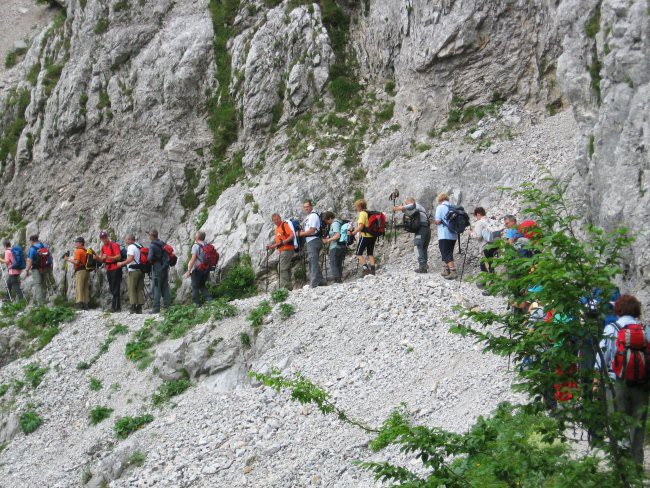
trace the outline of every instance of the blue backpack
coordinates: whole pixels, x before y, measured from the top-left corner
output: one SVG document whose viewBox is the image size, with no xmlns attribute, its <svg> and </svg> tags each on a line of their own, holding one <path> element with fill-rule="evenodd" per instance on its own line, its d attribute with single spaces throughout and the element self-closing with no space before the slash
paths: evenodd
<svg viewBox="0 0 650 488">
<path fill-rule="evenodd" d="M 352 234 L 348 234 L 348 231 L 353 228 L 354 224 L 348 220 L 342 220 L 338 222 L 340 222 L 341 226 L 340 231 L 340 235 L 338 243 L 345 246 L 351 246 L 355 241 L 355 236 Z"/>
<path fill-rule="evenodd" d="M 288 221 L 294 233 L 294 252 L 299 253 L 303 244 L 303 239 L 298 237 L 297 234 L 299 231 L 303 230 L 301 223 L 297 218 L 290 218 Z"/>
<path fill-rule="evenodd" d="M 11 267 L 11 269 L 22 270 L 26 269 L 26 262 L 23 250 L 20 245 L 16 245 L 11 248 L 14 264 Z"/>
</svg>

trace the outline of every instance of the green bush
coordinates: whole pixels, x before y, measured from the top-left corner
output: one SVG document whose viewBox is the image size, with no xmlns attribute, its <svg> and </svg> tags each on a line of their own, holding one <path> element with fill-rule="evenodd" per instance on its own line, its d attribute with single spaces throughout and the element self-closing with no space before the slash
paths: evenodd
<svg viewBox="0 0 650 488">
<path fill-rule="evenodd" d="M 23 89 L 24 90 L 11 91 L 6 103 L 6 113 L 14 116 L 9 118 L 0 139 L 0 162 L 3 162 L 8 156 L 15 157 L 17 149 L 17 144 L 21 134 L 27 123 L 25 119 L 25 112 L 31 101 L 31 94 L 29 90 Z"/>
<path fill-rule="evenodd" d="M 100 423 L 104 420 L 110 417 L 113 411 L 113 409 L 107 407 L 101 406 L 97 406 L 90 410 L 89 415 L 89 420 L 92 425 L 96 425 Z"/>
<path fill-rule="evenodd" d="M 147 424 L 153 421 L 154 419 L 153 415 L 148 414 L 136 417 L 126 416 L 118 419 L 113 428 L 118 439 L 125 439 L 134 432 L 142 428 Z"/>
<path fill-rule="evenodd" d="M 92 377 L 91 377 L 89 381 L 89 389 L 92 391 L 97 391 L 101 390 L 102 386 L 102 384 L 100 380 L 96 378 Z"/>
<path fill-rule="evenodd" d="M 41 368 L 38 363 L 30 363 L 24 367 L 25 379 L 30 385 L 34 388 L 38 387 L 42 381 L 43 376 L 46 374 L 49 368 L 45 367 Z"/>
<path fill-rule="evenodd" d="M 9 389 L 9 385 L 7 384 L 0 384 L 0 398 L 1 398 L 6 394 Z"/>
<path fill-rule="evenodd" d="M 214 319 L 218 321 L 228 317 L 232 317 L 236 316 L 238 312 L 237 308 L 233 305 L 222 300 L 213 300 L 210 304 L 209 308 L 211 312 Z"/>
<path fill-rule="evenodd" d="M 280 319 L 285 320 L 295 314 L 295 307 L 290 304 L 284 303 L 280 305 Z"/>
<path fill-rule="evenodd" d="M 285 288 L 280 288 L 276 290 L 275 290 L 271 293 L 271 297 L 273 302 L 276 303 L 284 302 L 288 297 L 289 295 L 289 291 Z"/>
<path fill-rule="evenodd" d="M 200 308 L 195 305 L 173 305 L 163 313 L 163 320 L 156 323 L 156 330 L 164 337 L 168 337 L 175 339 L 183 336 L 192 328 L 197 325 L 202 324 L 209 320 L 212 311 L 207 307 Z"/>
<path fill-rule="evenodd" d="M 151 325 L 144 323 L 146 324 L 133 335 L 133 340 L 128 342 L 125 347 L 125 356 L 130 360 L 137 363 L 143 361 L 147 361 L 150 356 L 149 350 L 153 345 L 153 334 Z"/>
<path fill-rule="evenodd" d="M 250 348 L 251 344 L 251 339 L 249 334 L 245 332 L 241 332 L 240 335 L 240 341 L 243 347 L 247 349 L 248 348 Z"/>
<path fill-rule="evenodd" d="M 375 117 L 378 122 L 386 122 L 393 118 L 394 112 L 394 108 L 395 102 L 391 102 L 382 106 L 380 110 L 375 114 Z"/>
<path fill-rule="evenodd" d="M 146 454 L 141 451 L 137 450 L 136 449 L 130 456 L 127 462 L 127 467 L 135 466 L 136 467 L 141 467 L 144 463 L 146 459 Z"/>
<path fill-rule="evenodd" d="M 108 18 L 106 17 L 102 17 L 97 20 L 97 21 L 94 28 L 94 33 L 98 35 L 100 35 L 104 33 L 108 30 L 110 23 Z"/>
<path fill-rule="evenodd" d="M 243 255 L 235 265 L 228 270 L 217 286 L 211 289 L 212 296 L 216 298 L 220 298 L 228 301 L 245 298 L 255 295 L 257 292 L 256 277 L 248 255 Z"/>
<path fill-rule="evenodd" d="M 268 301 L 264 300 L 255 308 L 251 311 L 247 318 L 251 323 L 252 327 L 257 330 L 262 325 L 264 317 L 272 312 L 272 308 Z"/>
<path fill-rule="evenodd" d="M 186 378 L 183 378 L 178 380 L 168 380 L 163 382 L 152 396 L 152 402 L 154 406 L 159 406 L 163 404 L 173 397 L 184 393 L 192 384 L 190 380 Z"/>
<path fill-rule="evenodd" d="M 42 425 L 43 421 L 39 414 L 32 408 L 31 407 L 20 416 L 19 422 L 22 432 L 26 435 L 32 433 L 38 429 Z"/>
<path fill-rule="evenodd" d="M 18 58 L 23 55 L 27 52 L 27 48 L 18 48 L 20 49 L 15 49 L 7 53 L 5 60 L 5 68 L 9 69 L 15 66 L 18 62 Z"/>
<path fill-rule="evenodd" d="M 28 312 L 19 317 L 17 323 L 18 327 L 25 331 L 30 339 L 37 339 L 36 346 L 36 350 L 40 350 L 50 343 L 52 339 L 59 331 L 58 324 L 72 320 L 75 316 L 75 311 L 67 306 L 62 306 L 50 308 L 46 306 L 31 308 Z"/>
</svg>

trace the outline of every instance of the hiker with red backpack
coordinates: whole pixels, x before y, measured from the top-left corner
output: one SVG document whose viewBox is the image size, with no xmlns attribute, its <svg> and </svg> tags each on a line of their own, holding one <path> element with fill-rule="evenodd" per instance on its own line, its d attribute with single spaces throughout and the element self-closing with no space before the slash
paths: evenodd
<svg viewBox="0 0 650 488">
<path fill-rule="evenodd" d="M 614 311 L 618 318 L 615 322 L 609 323 L 605 328 L 602 339 L 599 345 L 603 353 L 608 374 L 613 382 L 614 397 L 613 402 L 614 411 L 626 417 L 629 424 L 629 437 L 623 446 L 640 468 L 643 468 L 644 452 L 644 442 L 650 390 L 650 370 L 648 366 L 650 359 L 650 328 L 643 325 L 641 321 L 641 303 L 633 295 L 621 295 L 614 304 Z M 596 363 L 596 369 L 600 369 L 600 359 Z"/>
<path fill-rule="evenodd" d="M 364 199 L 360 199 L 354 202 L 355 208 L 358 212 L 357 225 L 353 234 L 360 236 L 358 242 L 355 254 L 358 258 L 362 271 L 362 277 L 370 274 L 375 275 L 376 270 L 374 252 L 377 237 L 370 232 L 370 220 L 369 213 L 367 209 L 367 201 Z M 363 256 L 365 251 L 367 258 Z"/>
<path fill-rule="evenodd" d="M 291 267 L 293 257 L 295 253 L 294 236 L 294 231 L 291 223 L 283 220 L 279 214 L 274 213 L 271 218 L 275 228 L 274 243 L 266 246 L 267 252 L 270 253 L 277 249 L 279 254 L 278 263 L 278 287 L 292 290 Z"/>
<path fill-rule="evenodd" d="M 165 308 L 171 307 L 171 297 L 169 287 L 169 267 L 175 265 L 177 260 L 172 248 L 158 237 L 158 231 L 152 228 L 149 232 L 149 237 L 151 241 L 149 248 L 148 258 L 152 271 L 152 299 L 153 303 L 151 313 L 160 313 L 161 298 Z"/>
<path fill-rule="evenodd" d="M 205 244 L 206 234 L 202 231 L 198 231 L 195 235 L 194 243 L 191 249 L 191 257 L 188 263 L 185 277 L 191 277 L 192 295 L 194 305 L 201 306 L 201 296 L 206 304 L 213 299 L 206 286 L 210 272 L 215 270 L 219 259 L 219 255 L 212 244 Z"/>
<path fill-rule="evenodd" d="M 38 235 L 33 235 L 29 237 L 30 245 L 26 261 L 25 276 L 32 276 L 34 300 L 36 304 L 43 305 L 46 303 L 46 293 L 48 289 L 55 286 L 53 274 L 53 260 L 48 247 L 40 241 Z M 32 270 L 37 271 L 32 274 Z"/>
<path fill-rule="evenodd" d="M 99 237 L 102 245 L 97 259 L 105 264 L 107 279 L 111 296 L 111 313 L 117 313 L 121 311 L 121 296 L 122 268 L 118 266 L 122 256 L 119 244 L 112 241 L 106 231 L 101 231 Z"/>
<path fill-rule="evenodd" d="M 0 263 L 6 265 L 8 277 L 6 282 L 7 292 L 7 297 L 11 300 L 24 300 L 24 296 L 20 286 L 20 275 L 22 271 L 26 266 L 23 250 L 19 245 L 12 246 L 10 240 L 4 240 L 3 244 L 5 249 L 4 258 L 0 256 Z"/>
<path fill-rule="evenodd" d="M 117 263 L 118 267 L 127 269 L 127 286 L 129 297 L 130 306 L 129 313 L 134 314 L 141 314 L 144 302 L 144 280 L 145 270 L 143 267 L 147 254 L 146 249 L 140 244 L 136 242 L 136 238 L 134 234 L 130 233 L 125 236 L 125 243 L 127 247 L 126 255 L 126 259 Z"/>
</svg>

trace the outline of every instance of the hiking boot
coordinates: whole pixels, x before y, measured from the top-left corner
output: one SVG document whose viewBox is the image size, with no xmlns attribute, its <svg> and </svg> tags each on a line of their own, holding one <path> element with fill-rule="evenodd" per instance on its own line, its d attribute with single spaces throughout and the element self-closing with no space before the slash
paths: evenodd
<svg viewBox="0 0 650 488">
<path fill-rule="evenodd" d="M 367 276 L 370 272 L 370 271 L 369 267 L 364 265 L 362 268 L 362 272 L 361 276 L 363 277 Z"/>
<path fill-rule="evenodd" d="M 142 314 L 143 312 L 142 308 L 144 307 L 141 305 L 136 305 L 136 308 L 135 313 L 138 314 Z"/>
<path fill-rule="evenodd" d="M 417 273 L 427 273 L 428 271 L 428 267 L 425 265 L 421 265 L 414 271 Z"/>
<path fill-rule="evenodd" d="M 450 273 L 450 269 L 449 268 L 445 266 L 443 268 L 441 272 L 441 276 L 446 278 Z"/>
<path fill-rule="evenodd" d="M 131 314 L 135 314 L 136 312 L 136 307 L 135 305 L 131 305 L 129 308 L 129 313 Z"/>
<path fill-rule="evenodd" d="M 448 274 L 443 277 L 446 279 L 451 280 L 455 280 L 457 277 L 458 276 L 456 270 L 454 269 L 450 269 Z"/>
<path fill-rule="evenodd" d="M 160 309 L 156 309 L 152 308 L 153 309 L 149 309 L 145 312 L 148 314 L 158 314 L 160 313 Z"/>
<path fill-rule="evenodd" d="M 376 269 L 376 267 L 375 266 L 371 266 L 370 269 L 370 274 L 375 275 Z"/>
</svg>

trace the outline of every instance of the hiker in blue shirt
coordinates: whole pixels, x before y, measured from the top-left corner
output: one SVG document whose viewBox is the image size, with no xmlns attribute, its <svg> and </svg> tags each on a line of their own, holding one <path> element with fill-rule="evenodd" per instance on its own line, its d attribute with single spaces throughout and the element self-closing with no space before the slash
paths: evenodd
<svg viewBox="0 0 650 488">
<path fill-rule="evenodd" d="M 453 257 L 453 251 L 459 235 L 451 231 L 447 226 L 446 218 L 449 211 L 449 196 L 445 193 L 440 193 L 437 198 L 438 205 L 436 209 L 434 221 L 437 227 L 439 247 L 443 263 L 443 268 L 441 275 L 446 279 L 452 280 L 457 278 L 457 274 Z"/>
</svg>

